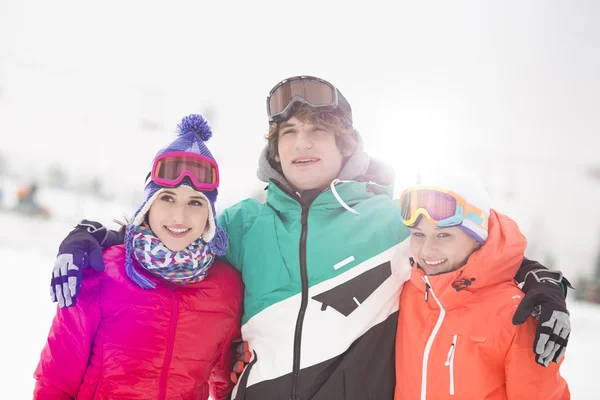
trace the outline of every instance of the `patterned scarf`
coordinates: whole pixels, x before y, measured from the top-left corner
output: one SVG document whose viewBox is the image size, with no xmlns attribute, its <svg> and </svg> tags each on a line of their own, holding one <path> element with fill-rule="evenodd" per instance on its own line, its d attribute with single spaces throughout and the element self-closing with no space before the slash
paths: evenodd
<svg viewBox="0 0 600 400">
<path fill-rule="evenodd" d="M 177 251 L 172 251 L 165 246 L 153 233 L 147 225 L 143 225 L 133 227 L 132 232 L 133 236 L 132 241 L 134 258 L 139 262 L 142 267 L 151 273 L 172 283 L 184 284 L 198 282 L 204 279 L 215 258 L 215 254 L 204 241 L 200 238 L 189 245 L 183 250 Z"/>
</svg>

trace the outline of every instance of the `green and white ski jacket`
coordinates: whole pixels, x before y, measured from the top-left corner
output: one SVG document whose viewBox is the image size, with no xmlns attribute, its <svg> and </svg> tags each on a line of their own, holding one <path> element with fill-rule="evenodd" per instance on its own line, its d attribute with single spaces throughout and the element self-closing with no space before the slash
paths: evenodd
<svg viewBox="0 0 600 400">
<path fill-rule="evenodd" d="M 334 181 L 330 188 L 316 195 L 303 198 L 291 190 L 286 181 L 263 160 L 258 175 L 269 182 L 266 204 L 249 198 L 223 211 L 218 222 L 229 233 L 229 246 L 226 259 L 241 272 L 245 286 L 242 334 L 253 354 L 232 395 L 235 400 L 294 399 L 334 400 L 339 399 L 393 399 L 395 381 L 394 364 L 394 350 L 400 291 L 410 274 L 408 240 L 409 232 L 402 222 L 397 201 L 393 201 L 393 179 L 384 165 L 367 157 L 360 146 L 339 175 L 343 181 Z"/>
</svg>

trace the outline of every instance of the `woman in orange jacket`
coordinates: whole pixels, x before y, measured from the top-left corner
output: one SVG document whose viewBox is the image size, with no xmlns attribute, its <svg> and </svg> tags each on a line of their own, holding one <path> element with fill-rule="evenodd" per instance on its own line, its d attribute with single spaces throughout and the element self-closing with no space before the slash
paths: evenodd
<svg viewBox="0 0 600 400">
<path fill-rule="evenodd" d="M 396 345 L 396 380 L 395 399 L 570 399 L 570 393 L 566 382 L 559 373 L 560 362 L 538 364 L 531 355 L 531 344 L 535 336 L 537 323 L 532 317 L 523 325 L 513 326 L 512 316 L 523 295 L 513 278 L 524 256 L 526 241 L 515 222 L 491 209 L 489 196 L 478 178 L 467 170 L 446 170 L 422 176 L 421 185 L 403 191 L 400 202 L 404 224 L 411 229 L 410 243 L 413 266 L 410 279 L 404 286 L 400 299 L 400 309 Z"/>
</svg>

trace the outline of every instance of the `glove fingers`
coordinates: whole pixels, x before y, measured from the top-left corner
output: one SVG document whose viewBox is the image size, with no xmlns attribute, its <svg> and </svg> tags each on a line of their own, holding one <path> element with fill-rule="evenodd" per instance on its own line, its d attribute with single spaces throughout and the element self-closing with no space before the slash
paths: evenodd
<svg viewBox="0 0 600 400">
<path fill-rule="evenodd" d="M 65 306 L 65 299 L 62 292 L 62 284 L 55 284 L 55 291 L 58 303 L 60 308 L 64 308 Z"/>
<path fill-rule="evenodd" d="M 57 294 L 58 301 L 61 308 L 73 306 L 75 303 L 74 299 L 77 295 L 78 282 L 80 279 L 80 272 L 78 267 L 73 263 L 73 254 L 60 254 L 55 261 L 54 274 L 54 287 Z"/>
<path fill-rule="evenodd" d="M 544 308 L 540 310 L 540 321 L 537 327 L 536 334 L 535 353 L 539 355 L 543 358 L 546 358 L 552 351 L 557 340 L 564 325 L 559 323 L 553 312 L 548 315 L 547 308 Z"/>
<path fill-rule="evenodd" d="M 540 338 L 544 337 L 544 339 L 547 339 L 546 344 L 543 350 L 539 355 L 539 360 L 542 365 L 547 366 L 549 362 L 555 359 L 562 348 L 564 348 L 565 342 L 562 331 L 565 330 L 561 328 L 560 324 L 556 324 L 552 333 L 548 334 L 544 333 L 540 334 Z M 559 334 L 554 333 L 559 331 Z M 548 329 L 545 326 L 544 329 Z"/>
<path fill-rule="evenodd" d="M 236 352 L 237 354 L 241 354 L 249 351 L 249 346 L 247 342 L 246 341 L 242 341 L 236 348 Z"/>
<path fill-rule="evenodd" d="M 556 323 L 554 327 L 553 331 L 548 340 L 548 342 L 541 356 L 544 360 L 544 365 L 547 366 L 550 361 L 554 360 L 559 352 L 563 346 L 565 337 L 570 333 L 566 331 L 560 323 Z"/>
<path fill-rule="evenodd" d="M 237 360 L 248 364 L 251 358 L 251 354 L 248 350 L 244 352 L 237 355 Z"/>
<path fill-rule="evenodd" d="M 556 356 L 561 347 L 558 343 L 552 342 L 553 344 L 548 353 L 548 355 L 540 355 L 537 360 L 539 364 L 544 365 L 542 366 L 547 367 L 549 364 Z"/>
<path fill-rule="evenodd" d="M 69 297 L 75 297 L 78 293 L 77 289 L 78 285 L 78 281 L 77 276 L 68 276 L 67 285 L 67 290 L 69 294 Z"/>
<path fill-rule="evenodd" d="M 551 350 L 554 343 L 550 343 L 550 338 L 553 333 L 554 326 L 548 326 L 549 323 L 542 323 L 538 324 L 536 332 L 535 353 L 543 357 L 548 355 L 547 354 Z"/>
<path fill-rule="evenodd" d="M 553 329 L 553 334 L 560 337 L 564 339 L 570 332 L 570 322 L 565 323 L 564 321 L 560 321 L 557 319 Z M 569 317 L 565 313 L 566 317 L 566 318 L 568 322 Z"/>
<path fill-rule="evenodd" d="M 542 315 L 543 322 L 538 325 L 537 333 L 536 352 L 544 361 L 545 365 L 556 358 L 561 349 L 565 346 L 566 340 L 570 334 L 570 319 L 568 314 L 560 311 L 553 311 L 551 316 L 549 317 Z"/>
<path fill-rule="evenodd" d="M 249 348 L 248 342 L 244 341 L 236 345 L 236 361 L 232 369 L 230 376 L 231 381 L 235 384 L 237 384 L 239 377 L 243 372 L 246 365 L 250 362 L 251 354 Z"/>
<path fill-rule="evenodd" d="M 555 358 L 561 347 L 562 346 L 558 343 L 555 343 L 549 354 L 545 359 L 545 364 L 546 366 Z"/>
<path fill-rule="evenodd" d="M 62 289 L 64 300 L 64 305 L 65 307 L 69 307 L 73 305 L 73 302 L 71 294 L 69 287 L 68 278 L 64 281 L 62 285 Z"/>
<path fill-rule="evenodd" d="M 514 325 L 518 325 L 523 324 L 527 320 L 534 310 L 535 304 L 533 304 L 535 300 L 533 297 L 529 297 L 525 296 L 525 297 L 520 303 L 515 312 L 513 316 L 512 322 Z"/>
<path fill-rule="evenodd" d="M 559 363 L 564 356 L 566 351 L 566 349 L 570 335 L 570 334 L 564 339 L 559 339 L 559 341 L 562 341 L 560 349 L 558 351 L 555 356 L 553 360 L 554 362 Z"/>
<path fill-rule="evenodd" d="M 553 321 L 549 321 L 538 325 L 537 334 L 537 340 L 535 350 L 536 354 L 540 355 L 544 359 L 548 357 L 553 350 L 556 343 L 560 336 L 556 332 L 560 333 L 561 326 L 554 322 L 553 326 L 547 326 Z"/>
<path fill-rule="evenodd" d="M 72 263 L 68 265 L 67 280 L 67 291 L 70 298 L 74 299 L 78 296 L 81 285 L 82 278 L 81 271 L 77 266 Z"/>
<path fill-rule="evenodd" d="M 65 299 L 63 295 L 63 276 L 62 271 L 66 269 L 64 260 L 61 256 L 57 257 L 53 271 L 52 283 L 51 283 L 54 293 L 54 297 L 58 303 L 60 308 L 64 308 L 65 304 Z"/>
<path fill-rule="evenodd" d="M 535 349 L 535 353 L 541 356 L 542 358 L 547 356 L 549 353 L 554 343 L 549 341 L 551 335 L 547 334 L 540 334 L 538 340 L 537 340 Z"/>
<path fill-rule="evenodd" d="M 549 363 L 546 359 L 541 356 L 537 356 L 539 357 L 536 357 L 536 362 L 540 365 L 546 368 Z"/>
<path fill-rule="evenodd" d="M 55 284 L 55 273 L 53 269 L 51 277 L 50 292 L 51 301 L 53 302 L 57 302 L 58 301 L 56 293 Z"/>
<path fill-rule="evenodd" d="M 54 291 L 54 287 L 52 283 L 51 282 L 50 291 L 50 297 L 52 302 L 57 302 L 57 298 L 55 293 Z"/>
<path fill-rule="evenodd" d="M 240 361 L 236 361 L 236 362 L 233 367 L 233 371 L 237 373 L 241 373 L 243 370 L 245 365 L 244 362 Z"/>
<path fill-rule="evenodd" d="M 564 356 L 566 352 L 566 347 L 563 346 L 556 354 L 555 358 L 552 360 L 556 363 L 559 363 Z"/>
</svg>

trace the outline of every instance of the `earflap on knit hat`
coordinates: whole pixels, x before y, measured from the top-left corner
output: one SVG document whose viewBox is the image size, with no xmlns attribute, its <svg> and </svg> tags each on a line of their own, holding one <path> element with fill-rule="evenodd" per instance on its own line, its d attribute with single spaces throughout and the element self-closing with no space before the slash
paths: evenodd
<svg viewBox="0 0 600 400">
<path fill-rule="evenodd" d="M 487 190 L 479 178 L 471 171 L 459 165 L 444 165 L 444 167 L 426 169 L 421 172 L 418 186 L 433 186 L 451 191 L 463 197 L 465 201 L 481 210 L 484 214 L 481 220 L 477 222 L 470 218 L 465 218 L 459 227 L 483 245 L 488 235 L 487 226 L 491 208 L 491 199 Z"/>
</svg>

